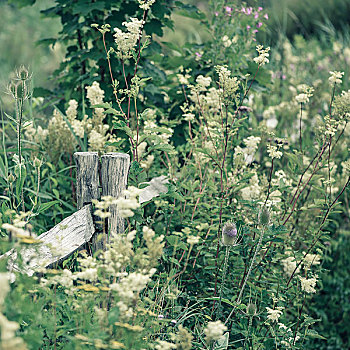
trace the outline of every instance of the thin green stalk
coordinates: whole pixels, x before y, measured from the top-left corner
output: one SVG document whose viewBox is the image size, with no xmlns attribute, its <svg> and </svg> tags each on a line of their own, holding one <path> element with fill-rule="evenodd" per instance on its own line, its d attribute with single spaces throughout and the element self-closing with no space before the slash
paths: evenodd
<svg viewBox="0 0 350 350">
<path fill-rule="evenodd" d="M 243 294 L 245 287 L 251 272 L 258 253 L 260 249 L 262 242 L 265 230 L 265 226 L 262 226 L 262 228 L 259 240 L 253 257 L 248 271 L 245 279 L 240 291 L 237 301 L 237 305 L 240 304 L 241 298 Z M 230 313 L 225 323 L 226 324 L 231 317 L 236 307 L 234 307 Z"/>
<path fill-rule="evenodd" d="M 217 317 L 221 316 L 220 315 L 221 309 L 222 296 L 226 278 L 227 272 L 228 261 L 229 259 L 230 247 L 228 246 L 227 245 L 226 250 L 224 264 L 223 271 L 223 275 L 220 287 L 219 302 L 217 309 Z"/>
</svg>

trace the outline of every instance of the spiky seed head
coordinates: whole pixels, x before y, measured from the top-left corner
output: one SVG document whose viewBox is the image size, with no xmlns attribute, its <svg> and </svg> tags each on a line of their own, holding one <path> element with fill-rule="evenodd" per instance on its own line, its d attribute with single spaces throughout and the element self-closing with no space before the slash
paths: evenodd
<svg viewBox="0 0 350 350">
<path fill-rule="evenodd" d="M 222 230 L 222 244 L 225 246 L 232 246 L 236 244 L 237 240 L 237 229 L 235 223 L 231 222 L 226 222 Z"/>
<path fill-rule="evenodd" d="M 257 312 L 257 308 L 255 304 L 251 303 L 250 302 L 247 306 L 246 310 L 246 314 L 250 317 L 254 317 L 255 316 Z"/>
<path fill-rule="evenodd" d="M 263 226 L 265 226 L 269 224 L 270 219 L 270 215 L 269 211 L 266 206 L 263 206 L 261 210 L 260 209 L 259 218 L 259 223 Z"/>
<path fill-rule="evenodd" d="M 24 81 L 25 81 L 31 78 L 30 74 L 28 70 L 25 66 L 22 65 L 16 72 L 16 75 L 17 79 Z"/>
</svg>

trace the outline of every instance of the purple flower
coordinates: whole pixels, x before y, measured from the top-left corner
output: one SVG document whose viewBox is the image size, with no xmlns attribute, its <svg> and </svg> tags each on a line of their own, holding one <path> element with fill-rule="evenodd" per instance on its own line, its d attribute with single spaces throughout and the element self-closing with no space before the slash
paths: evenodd
<svg viewBox="0 0 350 350">
<path fill-rule="evenodd" d="M 201 58 L 202 56 L 203 55 L 198 52 L 195 52 L 195 54 L 197 58 Z"/>
<path fill-rule="evenodd" d="M 247 7 L 247 13 L 246 11 L 247 15 L 253 14 L 252 13 L 253 9 L 251 8 L 253 7 L 249 7 L 248 9 Z"/>
<path fill-rule="evenodd" d="M 263 17 L 267 19 L 268 21 L 269 18 L 267 12 Z"/>
<path fill-rule="evenodd" d="M 257 25 L 257 28 L 260 28 L 261 27 L 263 23 L 261 22 L 260 21 Z"/>
<path fill-rule="evenodd" d="M 286 75 L 283 74 L 282 77 L 283 80 L 286 80 Z"/>
<path fill-rule="evenodd" d="M 242 7 L 241 12 L 246 13 L 246 8 Z"/>
<path fill-rule="evenodd" d="M 252 33 L 257 33 L 259 31 L 256 29 L 252 31 L 254 32 Z"/>
<path fill-rule="evenodd" d="M 250 25 L 246 25 L 248 26 L 246 27 L 248 31 L 252 28 L 251 27 Z"/>
<path fill-rule="evenodd" d="M 219 14 L 218 12 L 215 12 L 215 13 L 216 18 Z"/>
<path fill-rule="evenodd" d="M 236 244 L 237 242 L 237 229 L 235 223 L 231 222 L 226 222 L 222 230 L 222 241 L 223 245 L 228 246 L 232 246 Z"/>
<path fill-rule="evenodd" d="M 230 15 L 232 11 L 232 8 L 228 6 L 226 6 L 225 9 L 228 15 L 229 14 Z"/>
<path fill-rule="evenodd" d="M 256 20 L 259 16 L 260 15 L 256 12 L 254 16 L 254 17 Z"/>
<path fill-rule="evenodd" d="M 263 8 L 262 7 L 258 7 L 258 10 L 259 12 L 263 10 Z"/>
</svg>

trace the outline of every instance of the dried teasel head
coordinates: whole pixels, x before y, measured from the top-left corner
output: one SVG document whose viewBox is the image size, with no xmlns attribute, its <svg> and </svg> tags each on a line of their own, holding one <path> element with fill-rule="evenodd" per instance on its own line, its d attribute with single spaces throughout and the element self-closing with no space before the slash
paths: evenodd
<svg viewBox="0 0 350 350">
<path fill-rule="evenodd" d="M 270 215 L 269 211 L 266 206 L 263 206 L 260 211 L 259 214 L 259 223 L 263 226 L 267 226 L 269 224 L 270 220 Z"/>
</svg>

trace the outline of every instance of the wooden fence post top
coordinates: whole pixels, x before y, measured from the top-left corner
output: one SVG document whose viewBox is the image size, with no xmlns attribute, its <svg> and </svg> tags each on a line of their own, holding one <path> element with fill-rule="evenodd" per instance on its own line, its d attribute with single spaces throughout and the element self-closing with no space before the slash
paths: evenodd
<svg viewBox="0 0 350 350">
<path fill-rule="evenodd" d="M 130 159 L 130 156 L 128 154 L 124 153 L 112 152 L 108 152 L 110 153 L 103 154 L 101 157 L 101 158 L 110 157 Z"/>
<path fill-rule="evenodd" d="M 86 156 L 97 155 L 98 157 L 98 152 L 75 152 L 74 155 L 74 157 L 79 156 Z"/>
</svg>

